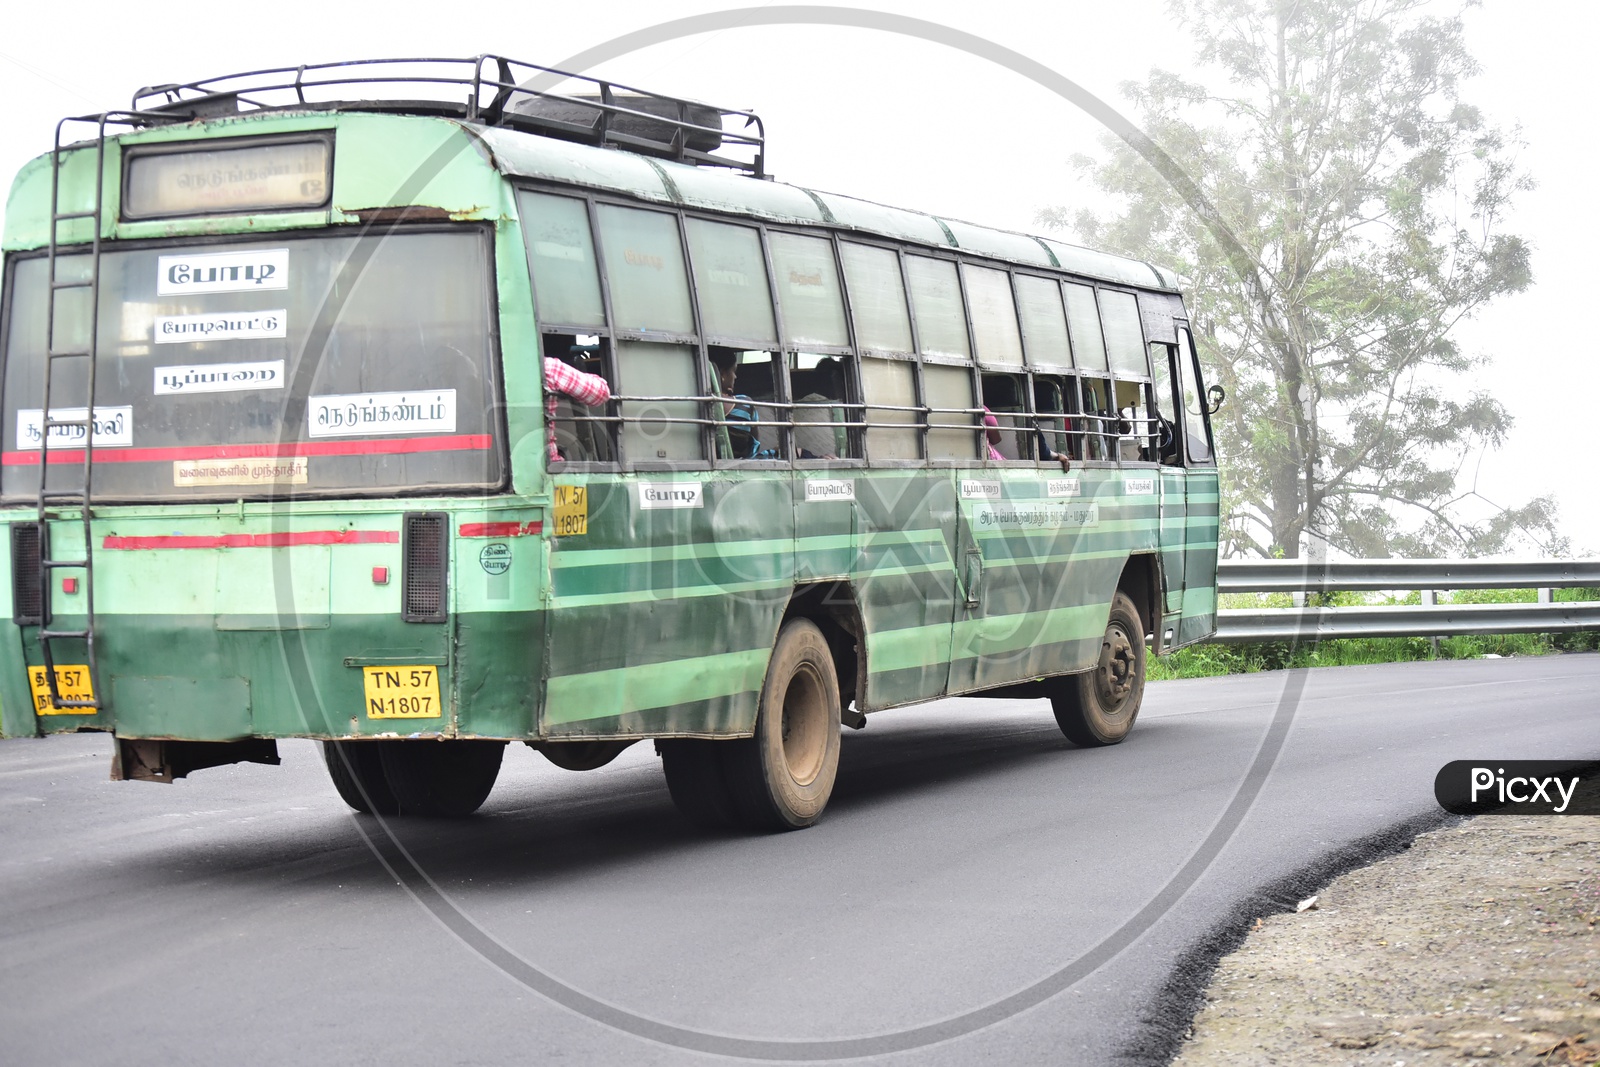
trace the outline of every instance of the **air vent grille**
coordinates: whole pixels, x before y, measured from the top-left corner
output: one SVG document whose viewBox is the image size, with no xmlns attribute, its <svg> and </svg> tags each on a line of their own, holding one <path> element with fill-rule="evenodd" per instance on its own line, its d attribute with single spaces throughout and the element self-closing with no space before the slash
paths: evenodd
<svg viewBox="0 0 1600 1067">
<path fill-rule="evenodd" d="M 442 622 L 446 620 L 449 516 L 443 513 L 410 513 L 404 517 L 403 552 L 403 617 L 406 622 Z"/>
<path fill-rule="evenodd" d="M 13 581 L 13 618 L 17 625 L 43 625 L 48 623 L 42 578 L 43 531 L 39 522 L 20 522 L 11 524 L 11 569 Z"/>
</svg>

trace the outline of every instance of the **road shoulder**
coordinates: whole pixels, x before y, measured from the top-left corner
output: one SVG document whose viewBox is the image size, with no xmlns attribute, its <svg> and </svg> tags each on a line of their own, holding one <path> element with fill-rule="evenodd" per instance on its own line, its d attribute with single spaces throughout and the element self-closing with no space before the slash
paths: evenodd
<svg viewBox="0 0 1600 1067">
<path fill-rule="evenodd" d="M 1600 816 L 1545 817 L 1488 815 L 1420 835 L 1406 852 L 1339 876 L 1318 893 L 1314 908 L 1258 919 L 1241 946 L 1218 967 L 1174 1067 L 1267 1063 L 1287 1066 L 1336 1064 L 1429 1067 L 1446 1064 L 1600 1064 Z"/>
</svg>

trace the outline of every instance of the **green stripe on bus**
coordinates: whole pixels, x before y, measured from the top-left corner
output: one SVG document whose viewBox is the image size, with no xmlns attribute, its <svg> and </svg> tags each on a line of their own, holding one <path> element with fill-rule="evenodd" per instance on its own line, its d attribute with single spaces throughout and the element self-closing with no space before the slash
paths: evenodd
<svg viewBox="0 0 1600 1067">
<path fill-rule="evenodd" d="M 760 690 L 771 649 L 760 648 L 575 675 L 549 678 L 544 721 L 554 724 L 575 722 Z"/>
</svg>

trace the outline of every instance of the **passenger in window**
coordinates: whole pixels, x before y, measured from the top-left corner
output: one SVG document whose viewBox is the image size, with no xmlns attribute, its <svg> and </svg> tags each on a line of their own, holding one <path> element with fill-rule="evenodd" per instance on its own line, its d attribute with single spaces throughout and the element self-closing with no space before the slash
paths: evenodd
<svg viewBox="0 0 1600 1067">
<path fill-rule="evenodd" d="M 735 402 L 723 404 L 725 425 L 719 429 L 726 433 L 727 459 L 771 459 L 779 457 L 776 447 L 764 447 L 758 426 L 759 414 L 752 399 L 747 395 L 737 392 L 736 379 L 739 363 L 738 353 L 732 349 L 714 348 L 709 353 L 716 374 L 718 394 Z"/>
<path fill-rule="evenodd" d="M 564 459 L 557 446 L 557 416 L 560 397 L 565 396 L 590 408 L 607 402 L 611 396 L 610 388 L 605 378 L 582 371 L 559 359 L 547 356 L 543 358 L 545 398 L 545 414 L 548 462 L 560 462 Z"/>
<path fill-rule="evenodd" d="M 1049 444 L 1050 435 L 1041 427 L 1036 425 L 1040 462 L 1059 462 L 1064 472 L 1071 471 L 1071 456 L 1065 452 L 1056 452 Z M 1073 421 L 1069 418 L 1063 418 L 1062 422 L 1066 431 L 1069 435 L 1073 432 Z"/>
<path fill-rule="evenodd" d="M 848 450 L 842 408 L 833 405 L 844 400 L 843 366 L 834 357 L 824 357 L 810 372 L 811 390 L 799 398 L 793 412 L 795 446 L 799 458 L 833 460 L 845 455 Z"/>
<path fill-rule="evenodd" d="M 998 447 L 1001 441 L 1001 434 L 997 417 L 991 412 L 987 405 L 983 405 L 984 414 L 982 421 L 985 428 L 985 442 L 987 450 L 987 458 L 991 461 L 1004 461 L 1006 457 L 1001 452 Z"/>
</svg>

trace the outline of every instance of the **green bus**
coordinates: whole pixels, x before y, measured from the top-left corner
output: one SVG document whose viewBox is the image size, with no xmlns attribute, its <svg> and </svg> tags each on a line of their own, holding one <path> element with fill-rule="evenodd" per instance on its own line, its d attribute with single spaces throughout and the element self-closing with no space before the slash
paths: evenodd
<svg viewBox="0 0 1600 1067">
<path fill-rule="evenodd" d="M 5 736 L 105 730 L 115 735 L 113 778 L 169 781 L 205 766 L 277 760 L 277 738 L 318 738 L 338 792 L 355 810 L 382 815 L 470 815 L 492 789 L 507 742 L 522 741 L 569 770 L 601 767 L 632 742 L 653 738 L 677 807 L 701 824 L 797 829 L 820 816 L 835 780 L 842 727 L 861 728 L 867 712 L 962 694 L 1048 697 L 1066 737 L 1088 747 L 1122 741 L 1140 710 L 1147 658 L 1215 631 L 1219 484 L 1208 419 L 1222 395 L 1205 390 L 1176 276 L 1139 261 L 772 181 L 758 117 L 489 56 L 302 66 L 139 90 L 130 110 L 62 120 L 54 149 L 25 166 L 12 187 L 4 224 L 0 489 L 16 640 L 0 643 L 0 702 Z"/>
</svg>

